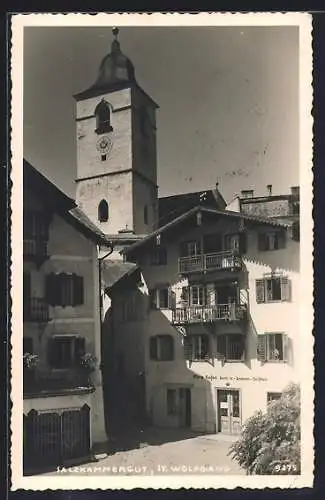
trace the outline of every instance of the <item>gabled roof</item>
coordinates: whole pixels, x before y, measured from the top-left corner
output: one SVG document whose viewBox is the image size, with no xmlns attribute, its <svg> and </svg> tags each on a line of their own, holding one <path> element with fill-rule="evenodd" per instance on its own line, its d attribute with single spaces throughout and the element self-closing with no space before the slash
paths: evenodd
<svg viewBox="0 0 325 500">
<path fill-rule="evenodd" d="M 194 216 L 199 212 L 213 216 L 220 217 L 227 217 L 246 221 L 249 223 L 267 225 L 273 227 L 281 227 L 286 228 L 291 226 L 291 223 L 274 219 L 266 219 L 259 217 L 249 216 L 242 213 L 226 210 L 218 210 L 200 206 L 197 206 L 169 222 L 155 231 L 151 233 L 140 241 L 136 242 L 128 248 L 123 251 L 127 254 L 129 254 L 153 240 L 157 236 L 167 232 Z"/>
<path fill-rule="evenodd" d="M 122 279 L 132 275 L 138 268 L 137 264 L 129 262 L 106 260 L 102 261 L 102 272 L 101 270 L 102 282 L 107 293 L 108 291 Z"/>
<path fill-rule="evenodd" d="M 158 202 L 159 214 L 159 226 L 163 226 L 177 217 L 191 209 L 199 205 L 217 209 L 224 209 L 226 206 L 226 202 L 218 189 L 186 193 L 159 198 Z"/>
<path fill-rule="evenodd" d="M 89 239 L 93 240 L 96 243 L 105 246 L 111 246 L 111 242 L 84 213 L 77 205 L 75 201 L 69 197 L 53 183 L 43 175 L 34 167 L 24 159 L 23 163 L 24 169 L 24 190 L 28 189 L 41 199 L 47 209 L 59 215 L 63 218 L 71 225 Z"/>
</svg>

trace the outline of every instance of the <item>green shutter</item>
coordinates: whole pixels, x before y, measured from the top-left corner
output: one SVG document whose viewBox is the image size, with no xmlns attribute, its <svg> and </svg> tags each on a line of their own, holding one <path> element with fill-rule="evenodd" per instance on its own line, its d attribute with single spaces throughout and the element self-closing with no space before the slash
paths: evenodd
<svg viewBox="0 0 325 500">
<path fill-rule="evenodd" d="M 257 360 L 263 363 L 267 360 L 267 343 L 266 345 L 267 339 L 267 335 L 258 335 L 257 338 Z"/>
<path fill-rule="evenodd" d="M 281 300 L 284 301 L 290 301 L 291 297 L 291 285 L 290 281 L 288 277 L 282 277 L 280 278 L 281 286 Z"/>
<path fill-rule="evenodd" d="M 264 303 L 265 301 L 265 280 L 263 279 L 257 279 L 256 282 L 256 299 L 257 303 Z"/>
<path fill-rule="evenodd" d="M 267 246 L 266 242 L 267 240 L 266 234 L 262 233 L 258 234 L 258 250 L 261 251 L 265 251 Z"/>
<path fill-rule="evenodd" d="M 45 287 L 45 293 L 46 299 L 49 305 L 53 306 L 56 305 L 56 295 L 55 291 L 56 283 L 56 277 L 54 273 L 51 273 L 46 276 Z"/>
<path fill-rule="evenodd" d="M 284 230 L 280 232 L 278 236 L 278 248 L 280 249 L 284 249 L 286 246 L 286 233 Z"/>
<path fill-rule="evenodd" d="M 188 337 L 184 337 L 184 358 L 187 360 L 192 360 L 192 346 L 191 339 Z"/>
<path fill-rule="evenodd" d="M 54 339 L 55 338 L 51 338 L 48 340 L 47 347 L 47 353 L 48 363 L 50 366 L 51 367 L 55 367 L 57 366 L 58 356 L 58 351 L 57 344 Z"/>
<path fill-rule="evenodd" d="M 217 338 L 217 348 L 216 357 L 217 359 L 222 361 L 226 359 L 226 344 L 227 340 L 226 335 L 218 335 Z"/>
</svg>

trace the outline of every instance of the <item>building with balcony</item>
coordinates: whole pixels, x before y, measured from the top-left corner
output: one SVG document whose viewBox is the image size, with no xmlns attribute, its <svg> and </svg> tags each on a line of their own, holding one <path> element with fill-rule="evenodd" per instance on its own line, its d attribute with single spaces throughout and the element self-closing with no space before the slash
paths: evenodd
<svg viewBox="0 0 325 500">
<path fill-rule="evenodd" d="M 23 236 L 23 347 L 24 369 L 23 377 L 24 441 L 24 462 L 25 470 L 51 465 L 55 466 L 83 456 L 89 456 L 94 444 L 106 441 L 101 375 L 100 369 L 101 355 L 100 337 L 101 333 L 99 265 L 98 248 L 108 249 L 109 241 L 76 206 L 75 202 L 63 193 L 26 161 L 24 161 L 24 213 Z"/>
<path fill-rule="evenodd" d="M 114 340 L 115 360 L 131 387 L 142 386 L 141 404 L 153 425 L 172 427 L 186 427 L 205 432 L 239 433 L 244 421 L 259 409 L 265 409 L 269 401 L 279 396 L 287 383 L 298 380 L 295 365 L 299 342 L 298 299 L 299 275 L 299 243 L 292 221 L 252 215 L 237 211 L 198 206 L 189 210 L 125 249 L 124 258 L 135 264 L 130 273 L 107 290 L 112 302 L 110 327 Z"/>
</svg>

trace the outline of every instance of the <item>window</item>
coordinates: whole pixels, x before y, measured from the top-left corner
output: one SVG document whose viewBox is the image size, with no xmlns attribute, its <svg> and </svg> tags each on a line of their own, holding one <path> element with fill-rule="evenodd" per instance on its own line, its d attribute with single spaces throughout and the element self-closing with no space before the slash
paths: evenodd
<svg viewBox="0 0 325 500">
<path fill-rule="evenodd" d="M 190 241 L 186 241 L 181 243 L 180 246 L 180 256 L 182 257 L 186 257 L 195 256 L 201 254 L 201 244 L 200 240 L 192 240 Z"/>
<path fill-rule="evenodd" d="M 49 220 L 49 216 L 41 212 L 24 211 L 23 220 L 23 226 L 24 240 L 31 240 L 35 239 L 44 240 L 48 241 Z"/>
<path fill-rule="evenodd" d="M 258 247 L 259 251 L 268 251 L 281 249 L 285 247 L 285 236 L 284 232 L 270 232 L 266 233 L 260 233 L 258 236 Z"/>
<path fill-rule="evenodd" d="M 300 225 L 299 221 L 295 221 L 292 225 L 292 239 L 295 241 L 300 241 Z"/>
<path fill-rule="evenodd" d="M 147 224 L 148 224 L 148 208 L 146 204 L 144 207 L 144 223 Z"/>
<path fill-rule="evenodd" d="M 287 345 L 288 341 L 286 335 L 282 333 L 269 333 L 262 335 L 258 335 L 257 344 L 257 358 L 262 362 L 270 362 L 287 361 Z"/>
<path fill-rule="evenodd" d="M 159 335 L 158 336 L 150 338 L 150 359 L 160 361 L 170 361 L 174 359 L 174 341 L 171 335 Z"/>
<path fill-rule="evenodd" d="M 228 335 L 223 335 L 217 336 L 217 358 L 226 361 L 243 361 L 245 353 L 245 344 L 243 335 L 237 334 L 232 334 Z"/>
<path fill-rule="evenodd" d="M 175 293 L 167 285 L 166 287 L 159 287 L 155 289 L 149 290 L 150 307 L 153 309 L 160 309 L 175 308 Z"/>
<path fill-rule="evenodd" d="M 107 201 L 103 199 L 104 200 L 101 200 L 98 206 L 98 218 L 99 222 L 107 222 L 109 218 L 109 207 Z"/>
<path fill-rule="evenodd" d="M 264 279 L 260 279 L 256 280 L 256 297 L 257 303 L 265 303 L 277 301 L 290 301 L 290 281 L 287 277 L 283 276 L 275 276 L 265 277 Z"/>
<path fill-rule="evenodd" d="M 153 265 L 166 265 L 167 263 L 167 250 L 165 247 L 157 246 L 151 251 L 150 258 L 150 264 Z"/>
<path fill-rule="evenodd" d="M 193 306 L 203 306 L 205 303 L 205 292 L 204 287 L 199 285 L 200 286 L 191 286 L 189 290 L 190 292 L 190 305 Z"/>
<path fill-rule="evenodd" d="M 96 122 L 96 130 L 95 130 L 97 134 L 101 134 L 106 133 L 111 131 L 112 129 L 110 121 L 110 108 L 108 103 L 104 100 L 102 100 L 97 106 L 95 110 Z"/>
<path fill-rule="evenodd" d="M 268 404 L 272 402 L 280 399 L 282 395 L 282 393 L 280 392 L 267 392 L 267 402 Z"/>
<path fill-rule="evenodd" d="M 28 353 L 32 354 L 33 352 L 33 339 L 30 337 L 24 337 L 23 340 L 23 354 Z"/>
<path fill-rule="evenodd" d="M 48 360 L 49 364 L 52 368 L 59 369 L 68 369 L 74 367 L 79 361 L 80 357 L 85 354 L 85 338 L 67 335 L 65 336 L 56 336 L 51 338 L 48 345 Z"/>
<path fill-rule="evenodd" d="M 192 361 L 203 361 L 208 360 L 210 356 L 209 349 L 209 339 L 207 335 L 189 335 L 184 337 L 184 351 L 185 359 Z"/>
<path fill-rule="evenodd" d="M 107 157 L 107 155 L 106 154 L 102 154 L 101 157 L 101 161 L 106 161 Z"/>
<path fill-rule="evenodd" d="M 227 251 L 231 252 L 244 254 L 247 250 L 247 234 L 243 232 L 239 233 L 233 234 L 229 234 L 225 235 L 224 240 L 224 250 Z"/>
<path fill-rule="evenodd" d="M 61 307 L 82 305 L 84 302 L 84 288 L 83 277 L 72 274 L 64 273 L 56 274 L 52 273 L 46 276 L 46 295 L 49 305 L 54 306 L 61 306 Z"/>
<path fill-rule="evenodd" d="M 167 389 L 167 415 L 169 416 L 173 416 L 177 415 L 177 393 L 176 389 Z"/>
</svg>

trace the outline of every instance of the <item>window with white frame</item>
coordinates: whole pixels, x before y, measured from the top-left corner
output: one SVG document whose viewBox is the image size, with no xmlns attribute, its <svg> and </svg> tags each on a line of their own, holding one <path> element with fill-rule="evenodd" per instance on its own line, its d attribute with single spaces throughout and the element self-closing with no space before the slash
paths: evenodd
<svg viewBox="0 0 325 500">
<path fill-rule="evenodd" d="M 192 285 L 194 286 L 190 286 L 189 290 L 190 294 L 190 305 L 193 306 L 204 306 L 205 302 L 205 290 L 203 286 L 201 285 Z"/>
<path fill-rule="evenodd" d="M 209 339 L 208 335 L 189 335 L 184 337 L 184 351 L 185 359 L 192 361 L 207 361 L 210 357 L 209 343 Z"/>
<path fill-rule="evenodd" d="M 288 355 L 288 338 L 286 334 L 282 333 L 266 333 L 258 336 L 257 341 L 257 357 L 259 361 L 264 362 L 286 362 Z"/>
<path fill-rule="evenodd" d="M 256 299 L 257 303 L 265 303 L 279 301 L 290 301 L 290 286 L 291 284 L 288 276 L 276 275 L 265 276 L 263 279 L 256 279 Z"/>
<path fill-rule="evenodd" d="M 176 300 L 175 296 L 175 292 L 171 290 L 171 288 L 167 285 L 165 286 L 158 286 L 157 288 L 149 290 L 149 301 L 151 309 L 170 309 L 175 307 Z"/>
<path fill-rule="evenodd" d="M 63 272 L 58 274 L 52 273 L 46 276 L 46 296 L 48 303 L 52 306 L 61 306 L 61 307 L 82 305 L 84 302 L 84 278 L 73 273 L 67 273 Z"/>
<path fill-rule="evenodd" d="M 200 239 L 195 239 L 197 240 L 191 240 L 182 242 L 180 246 L 180 256 L 183 257 L 188 257 L 195 256 L 201 254 L 201 243 Z"/>
<path fill-rule="evenodd" d="M 158 361 L 170 361 L 174 359 L 174 338 L 170 335 L 158 335 L 150 338 L 150 359 Z"/>
</svg>

